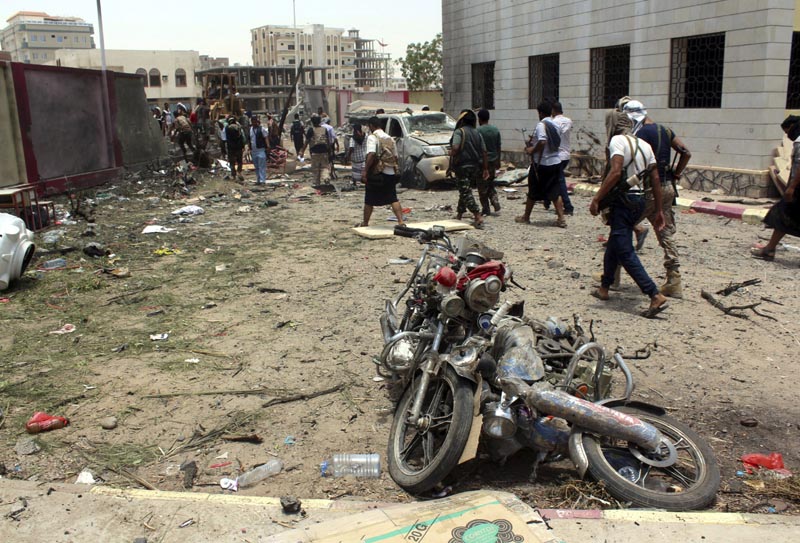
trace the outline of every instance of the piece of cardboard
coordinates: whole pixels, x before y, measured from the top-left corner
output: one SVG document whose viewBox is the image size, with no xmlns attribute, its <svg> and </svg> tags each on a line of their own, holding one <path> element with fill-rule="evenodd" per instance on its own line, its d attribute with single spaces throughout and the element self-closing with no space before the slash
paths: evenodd
<svg viewBox="0 0 800 543">
<path fill-rule="evenodd" d="M 558 541 L 549 534 L 540 516 L 527 505 L 510 493 L 488 491 L 474 491 L 436 500 L 396 505 L 318 524 L 302 529 L 288 531 L 273 537 L 272 541 L 279 543 L 335 543 L 350 542 L 373 543 L 405 543 L 419 541 L 442 543 L 488 543 L 507 542 L 530 543 L 554 543 Z"/>
<path fill-rule="evenodd" d="M 410 222 L 406 223 L 410 228 L 428 229 L 434 226 L 442 226 L 448 232 L 473 229 L 473 226 L 462 221 L 451 219 L 445 219 L 443 220 L 416 222 Z M 384 225 L 379 225 L 363 227 L 356 227 L 352 230 L 359 236 L 369 239 L 387 239 L 393 237 L 393 230 L 397 223 L 391 223 Z"/>
</svg>

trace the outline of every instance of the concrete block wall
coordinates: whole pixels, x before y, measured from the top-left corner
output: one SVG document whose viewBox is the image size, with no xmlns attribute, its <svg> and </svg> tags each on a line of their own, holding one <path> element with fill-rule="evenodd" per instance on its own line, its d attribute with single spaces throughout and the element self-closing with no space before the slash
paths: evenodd
<svg viewBox="0 0 800 543">
<path fill-rule="evenodd" d="M 677 0 L 662 2 L 643 0 L 578 0 L 566 3 L 560 0 L 443 0 L 444 103 L 451 114 L 471 105 L 471 64 L 480 62 L 495 61 L 495 110 L 491 113 L 510 151 L 522 149 L 521 128 L 532 129 L 538 119 L 536 111 L 528 109 L 528 56 L 555 53 L 560 54 L 559 97 L 567 115 L 574 120 L 573 148 L 602 156 L 602 148 L 596 140 L 604 141 L 604 117 L 607 110 L 589 108 L 590 48 L 630 44 L 630 68 L 629 95 L 644 102 L 652 119 L 670 126 L 694 153 L 691 165 L 761 171 L 761 185 L 769 184 L 765 172 L 771 161 L 772 150 L 780 143 L 782 134 L 779 125 L 784 118 L 791 42 L 797 0 L 762 0 L 758 2 Z M 670 51 L 672 39 L 725 31 L 722 108 L 669 109 Z"/>
</svg>

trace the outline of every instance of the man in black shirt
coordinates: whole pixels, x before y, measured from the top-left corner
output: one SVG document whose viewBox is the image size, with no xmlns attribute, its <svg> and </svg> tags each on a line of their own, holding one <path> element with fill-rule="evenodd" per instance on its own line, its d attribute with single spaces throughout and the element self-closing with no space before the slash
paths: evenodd
<svg viewBox="0 0 800 543">
<path fill-rule="evenodd" d="M 676 184 L 692 155 L 679 138 L 667 127 L 657 124 L 649 117 L 642 103 L 632 99 L 624 106 L 623 110 L 634 124 L 633 133 L 651 146 L 655 155 L 662 191 L 662 209 L 666 226 L 655 234 L 664 252 L 664 266 L 666 270 L 666 281 L 659 289 L 663 295 L 677 298 L 682 298 L 682 289 L 679 256 L 675 240 L 676 226 L 673 205 L 676 194 Z M 648 198 L 642 219 L 654 217 L 656 211 L 652 198 Z M 680 157 L 674 171 L 670 166 L 671 152 L 674 148 Z"/>
</svg>

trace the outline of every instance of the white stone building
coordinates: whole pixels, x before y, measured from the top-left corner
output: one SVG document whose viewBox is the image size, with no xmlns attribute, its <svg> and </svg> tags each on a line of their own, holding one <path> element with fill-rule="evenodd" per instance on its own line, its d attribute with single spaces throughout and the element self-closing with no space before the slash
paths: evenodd
<svg viewBox="0 0 800 543">
<path fill-rule="evenodd" d="M 22 11 L 14 14 L 7 21 L 8 25 L 0 31 L 0 46 L 11 55 L 12 61 L 33 64 L 46 64 L 54 58 L 55 51 L 63 48 L 90 49 L 95 47 L 93 39 L 93 26 L 82 19 L 77 17 L 51 16 L 44 12 Z"/>
<path fill-rule="evenodd" d="M 161 106 L 165 102 L 192 101 L 202 95 L 201 89 L 195 80 L 195 72 L 201 70 L 200 54 L 196 51 L 132 50 L 106 50 L 106 63 L 109 70 L 120 72 L 137 74 L 142 77 L 148 102 Z M 55 52 L 55 59 L 48 64 L 77 68 L 101 69 L 100 51 L 96 49 L 90 50 L 79 50 L 64 49 Z"/>
<path fill-rule="evenodd" d="M 536 104 L 544 97 L 556 97 L 563 105 L 565 114 L 574 120 L 573 149 L 602 157 L 605 140 L 604 115 L 617 99 L 626 94 L 643 102 L 654 121 L 670 126 L 693 152 L 688 179 L 699 189 L 721 187 L 729 191 L 749 195 L 765 194 L 771 186 L 768 173 L 773 149 L 780 145 L 782 134 L 779 125 L 790 109 L 800 109 L 800 0 L 762 0 L 754 3 L 735 0 L 671 0 L 667 3 L 647 0 L 524 0 L 489 2 L 478 0 L 443 0 L 444 109 L 453 112 L 468 107 L 492 108 L 493 121 L 501 130 L 506 150 L 522 150 L 521 128 L 532 129 L 538 119 Z"/>
</svg>

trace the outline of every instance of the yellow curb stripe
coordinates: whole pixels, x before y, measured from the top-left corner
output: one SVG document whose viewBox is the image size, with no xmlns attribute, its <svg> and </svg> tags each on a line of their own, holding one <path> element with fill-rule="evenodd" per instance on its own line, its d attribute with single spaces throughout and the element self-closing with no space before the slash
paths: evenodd
<svg viewBox="0 0 800 543">
<path fill-rule="evenodd" d="M 280 506 L 280 498 L 257 496 L 245 496 L 230 494 L 215 494 L 191 492 L 163 491 L 154 491 L 138 489 L 118 489 L 100 486 L 96 486 L 91 489 L 90 494 L 124 498 L 130 500 L 201 502 L 235 505 Z M 339 511 L 361 511 L 369 507 L 374 507 L 376 503 L 364 502 L 337 501 L 322 499 L 303 499 L 302 504 L 305 509 L 319 509 L 328 510 L 335 509 Z"/>
<path fill-rule="evenodd" d="M 670 523 L 686 523 L 720 525 L 731 525 L 748 524 L 748 520 L 741 514 L 737 513 L 718 513 L 714 512 L 702 513 L 691 513 L 693 512 L 680 513 L 653 511 L 623 510 L 605 510 L 602 517 L 607 520 L 627 521 L 631 522 Z"/>
<path fill-rule="evenodd" d="M 769 210 L 765 209 L 746 209 L 741 218 L 742 221 L 749 224 L 759 224 L 765 217 Z"/>
</svg>

